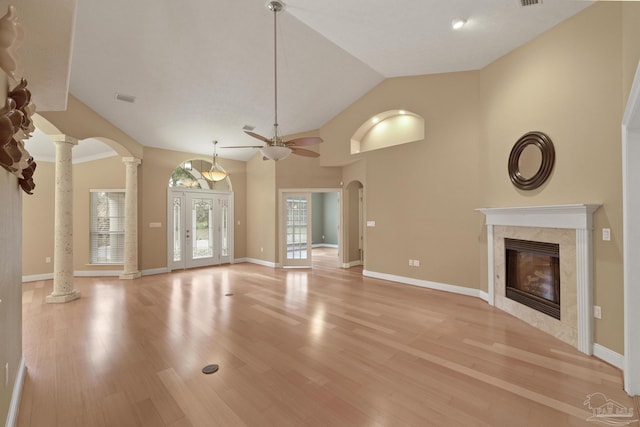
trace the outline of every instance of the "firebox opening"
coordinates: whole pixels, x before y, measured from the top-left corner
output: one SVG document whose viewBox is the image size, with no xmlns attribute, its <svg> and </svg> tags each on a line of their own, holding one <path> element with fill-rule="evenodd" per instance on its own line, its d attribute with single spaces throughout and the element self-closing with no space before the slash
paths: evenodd
<svg viewBox="0 0 640 427">
<path fill-rule="evenodd" d="M 506 297 L 560 320 L 560 281 L 559 248 L 558 244 L 513 239 L 505 238 L 506 260 Z"/>
</svg>

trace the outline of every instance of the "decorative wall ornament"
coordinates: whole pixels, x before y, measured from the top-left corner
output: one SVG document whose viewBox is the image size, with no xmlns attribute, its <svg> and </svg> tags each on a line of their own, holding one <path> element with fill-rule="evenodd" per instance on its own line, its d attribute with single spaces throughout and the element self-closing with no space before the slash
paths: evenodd
<svg viewBox="0 0 640 427">
<path fill-rule="evenodd" d="M 31 194 L 35 186 L 33 179 L 36 163 L 25 148 L 23 140 L 29 138 L 35 127 L 31 118 L 35 111 L 35 106 L 31 101 L 31 94 L 27 87 L 27 81 L 23 79 L 9 94 L 4 109 L 0 111 L 0 165 L 13 174 L 19 179 L 19 184 L 26 193 Z"/>
<path fill-rule="evenodd" d="M 509 175 L 512 182 L 516 187 L 522 190 L 532 190 L 538 188 L 547 180 L 551 173 L 555 162 L 555 152 L 553 144 L 551 140 L 546 134 L 537 131 L 533 131 L 525 134 L 516 142 L 512 149 L 509 157 L 508 168 Z"/>
<path fill-rule="evenodd" d="M 16 53 L 17 48 L 21 45 L 24 35 L 22 27 L 17 21 L 17 14 L 14 6 L 10 5 L 7 12 L 0 20 L 0 68 L 9 76 L 16 81 L 21 78 L 21 66 Z"/>
<path fill-rule="evenodd" d="M 10 5 L 7 12 L 0 20 L 0 69 L 15 81 L 20 80 L 16 86 L 10 90 L 9 83 L 2 89 L 8 92 L 7 100 L 0 110 L 0 166 L 16 176 L 20 186 L 26 193 L 31 194 L 35 187 L 33 176 L 36 166 L 34 159 L 25 148 L 24 140 L 30 138 L 35 128 L 31 118 L 37 109 L 31 101 L 31 94 L 27 87 L 27 81 L 21 78 L 21 65 L 15 50 L 20 46 L 24 34 L 21 26 L 17 21 L 17 14 L 14 6 Z"/>
</svg>

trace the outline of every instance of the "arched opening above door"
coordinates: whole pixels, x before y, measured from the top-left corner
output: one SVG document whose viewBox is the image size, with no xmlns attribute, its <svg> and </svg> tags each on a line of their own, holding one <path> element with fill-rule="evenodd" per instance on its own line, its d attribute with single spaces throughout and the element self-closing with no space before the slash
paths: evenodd
<svg viewBox="0 0 640 427">
<path fill-rule="evenodd" d="M 206 179 L 202 173 L 210 170 L 212 165 L 210 161 L 199 159 L 190 159 L 177 166 L 172 173 L 169 179 L 169 187 L 174 188 L 179 187 L 184 188 L 210 190 L 223 191 L 232 191 L 232 184 L 229 176 L 222 180 L 217 182 Z"/>
</svg>

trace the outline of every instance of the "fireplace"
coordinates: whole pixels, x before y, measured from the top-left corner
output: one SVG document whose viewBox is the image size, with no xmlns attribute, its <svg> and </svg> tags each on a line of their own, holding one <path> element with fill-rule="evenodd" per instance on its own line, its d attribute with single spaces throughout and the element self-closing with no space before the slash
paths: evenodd
<svg viewBox="0 0 640 427">
<path fill-rule="evenodd" d="M 561 315 L 560 304 L 560 269 L 559 248 L 558 244 L 515 239 L 505 238 L 506 282 L 506 297 L 559 320 Z"/>
</svg>

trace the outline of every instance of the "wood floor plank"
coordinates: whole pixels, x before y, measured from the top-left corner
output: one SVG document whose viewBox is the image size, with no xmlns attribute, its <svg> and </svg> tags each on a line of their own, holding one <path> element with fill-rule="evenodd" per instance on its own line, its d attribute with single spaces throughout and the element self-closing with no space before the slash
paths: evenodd
<svg viewBox="0 0 640 427">
<path fill-rule="evenodd" d="M 363 277 L 362 268 L 336 269 L 320 263 L 309 270 L 287 270 L 244 264 L 187 270 L 123 281 L 111 277 L 74 279 L 83 298 L 61 306 L 43 303 L 51 288 L 51 280 L 23 284 L 23 351 L 28 369 L 18 419 L 18 427 L 65 426 L 171 426 L 337 426 L 448 426 L 594 426 L 584 401 L 589 393 L 600 392 L 624 407 L 634 407 L 634 401 L 623 393 L 621 371 L 597 359 L 586 355 L 478 299 Z M 203 375 L 200 368 L 212 362 L 221 365 L 217 374 Z"/>
</svg>

